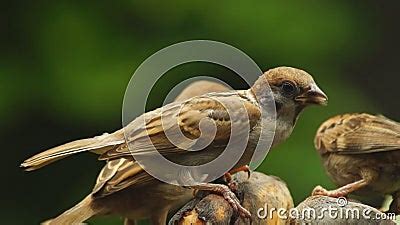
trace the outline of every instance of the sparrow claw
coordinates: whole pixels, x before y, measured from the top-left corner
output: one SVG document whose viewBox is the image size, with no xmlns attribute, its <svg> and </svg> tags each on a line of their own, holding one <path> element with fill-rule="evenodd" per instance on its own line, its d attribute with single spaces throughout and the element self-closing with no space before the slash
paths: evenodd
<svg viewBox="0 0 400 225">
<path fill-rule="evenodd" d="M 251 173 L 250 167 L 247 165 L 240 167 L 232 170 L 224 174 L 224 178 L 227 185 L 233 192 L 237 191 L 237 186 L 236 182 L 233 181 L 232 174 L 234 174 L 242 171 L 247 172 L 247 179 L 250 179 Z"/>
<path fill-rule="evenodd" d="M 233 181 L 227 184 L 229 188 L 232 192 L 237 192 L 238 190 L 238 184 L 235 182 Z"/>
<path fill-rule="evenodd" d="M 323 186 L 317 185 L 319 186 L 316 186 L 313 190 L 311 194 L 311 196 L 315 196 L 320 195 L 326 196 L 327 194 L 327 190 L 322 187 Z"/>
<path fill-rule="evenodd" d="M 348 194 L 342 191 L 336 190 L 329 191 L 322 187 L 323 186 L 317 185 L 313 190 L 311 195 L 314 196 L 318 196 L 318 195 L 330 197 L 336 198 L 341 197 L 343 197 L 347 195 Z"/>
<path fill-rule="evenodd" d="M 251 173 L 251 171 L 249 166 L 247 165 L 240 167 L 236 169 L 234 169 L 228 172 L 231 174 L 234 174 L 242 171 L 247 172 L 248 178 L 249 180 Z"/>
<path fill-rule="evenodd" d="M 247 171 L 248 179 L 250 179 L 251 174 L 251 170 L 250 169 Z"/>
<path fill-rule="evenodd" d="M 251 215 L 249 211 L 242 206 L 239 200 L 236 196 L 228 186 L 223 184 L 204 183 L 193 186 L 191 186 L 191 188 L 199 190 L 213 192 L 221 196 L 228 202 L 235 212 L 239 214 L 239 216 L 245 219 L 246 218 L 251 218 Z"/>
<path fill-rule="evenodd" d="M 229 173 L 225 173 L 224 176 L 225 181 L 227 186 L 229 187 L 231 191 L 236 192 L 237 190 L 237 183 L 234 181 L 233 180 L 231 173 L 227 172 Z"/>
<path fill-rule="evenodd" d="M 248 210 L 243 207 L 238 199 L 234 193 L 230 190 L 228 186 L 222 185 L 220 187 L 220 193 L 224 198 L 239 215 L 243 218 L 251 218 L 251 214 Z"/>
</svg>

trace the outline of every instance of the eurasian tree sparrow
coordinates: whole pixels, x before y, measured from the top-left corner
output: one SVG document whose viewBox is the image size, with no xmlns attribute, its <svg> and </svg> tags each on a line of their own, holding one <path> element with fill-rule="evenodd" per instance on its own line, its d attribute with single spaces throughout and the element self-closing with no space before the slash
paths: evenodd
<svg viewBox="0 0 400 225">
<path fill-rule="evenodd" d="M 315 139 L 315 146 L 322 159 L 326 171 L 334 182 L 340 188 L 329 191 L 318 185 L 313 191 L 312 195 L 323 195 L 333 197 L 338 197 L 345 196 L 351 193 L 361 196 L 377 196 L 392 195 L 394 199 L 389 210 L 400 214 L 400 124 L 382 116 L 378 116 L 362 113 L 356 113 L 336 116 L 323 123 L 318 130 Z"/>
<path fill-rule="evenodd" d="M 309 105 L 322 105 L 327 103 L 327 97 L 316 84 L 311 75 L 302 70 L 288 67 L 279 67 L 268 71 L 261 76 L 250 89 L 246 90 L 207 94 L 179 102 L 166 105 L 161 108 L 145 113 L 134 120 L 124 128 L 113 133 L 75 141 L 53 148 L 27 159 L 21 166 L 28 170 L 33 170 L 78 152 L 90 151 L 99 154 L 101 160 L 107 160 L 107 164 L 100 174 L 92 193 L 75 206 L 53 220 L 52 224 L 79 223 L 95 215 L 111 213 L 122 215 L 133 220 L 140 217 L 124 210 L 135 207 L 131 204 L 137 204 L 139 210 L 142 206 L 132 197 L 127 205 L 118 201 L 119 197 L 125 193 L 125 198 L 137 188 L 141 187 L 147 183 L 154 182 L 155 178 L 151 176 L 140 167 L 136 161 L 132 160 L 132 154 L 153 154 L 155 148 L 162 154 L 180 164 L 192 166 L 207 163 L 217 157 L 224 149 L 231 136 L 230 132 L 232 124 L 242 122 L 244 117 L 248 119 L 250 130 L 242 132 L 249 132 L 249 138 L 244 154 L 232 169 L 243 167 L 249 163 L 261 132 L 262 122 L 261 114 L 267 102 L 274 101 L 277 113 L 275 135 L 273 139 L 272 146 L 279 144 L 289 137 L 302 110 Z M 212 142 L 207 147 L 200 151 L 185 151 L 171 143 L 165 134 L 169 131 L 170 127 L 177 126 L 185 136 L 194 139 L 201 137 L 199 122 L 205 120 L 217 125 L 216 134 Z M 201 183 L 190 187 L 197 190 L 210 191 L 221 194 L 230 204 L 237 211 L 242 215 L 249 217 L 249 212 L 241 206 L 239 201 L 226 185 L 206 183 Z M 228 103 L 228 108 L 235 109 L 245 108 L 246 115 L 236 113 L 235 117 L 231 117 L 221 102 Z M 145 137 L 151 137 L 153 146 L 149 146 L 140 141 Z M 273 99 L 264 90 L 267 81 L 272 91 Z M 163 224 L 165 216 L 153 221 L 154 224 Z M 123 135 L 127 135 L 128 143 Z M 172 125 L 164 127 L 165 123 Z M 160 195 L 160 200 L 166 197 Z M 124 169 L 128 172 L 119 172 Z M 126 164 L 126 160 L 130 161 Z"/>
</svg>

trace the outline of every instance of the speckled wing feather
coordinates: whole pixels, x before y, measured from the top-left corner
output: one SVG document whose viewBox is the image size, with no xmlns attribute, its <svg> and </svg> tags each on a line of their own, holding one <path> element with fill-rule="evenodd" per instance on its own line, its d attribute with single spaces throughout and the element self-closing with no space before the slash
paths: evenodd
<svg viewBox="0 0 400 225">
<path fill-rule="evenodd" d="M 212 139 L 216 142 L 225 142 L 229 140 L 232 122 L 236 125 L 245 127 L 244 119 L 248 116 L 250 129 L 257 124 L 261 115 L 260 109 L 240 92 L 229 92 L 225 93 L 214 93 L 192 98 L 182 103 L 173 103 L 156 110 L 149 112 L 134 120 L 125 128 L 129 149 L 124 145 L 110 150 L 101 155 L 100 159 L 112 159 L 134 155 L 155 153 L 155 149 L 163 155 L 178 154 L 184 153 L 202 138 L 201 131 L 199 127 L 200 121 L 206 121 L 214 123 L 216 127 L 216 136 Z M 178 140 L 181 147 L 187 150 L 183 150 L 170 141 L 171 136 L 167 137 L 166 133 L 172 135 L 172 139 Z M 177 138 L 173 135 L 178 133 L 178 128 L 187 139 L 181 139 Z M 231 107 L 233 115 L 229 116 L 228 111 L 224 106 L 225 103 Z M 239 113 L 240 109 L 248 112 L 246 113 Z M 238 130 L 245 132 L 245 129 Z M 241 134 L 234 134 L 239 136 Z"/>
<path fill-rule="evenodd" d="M 329 152 L 333 152 L 343 154 L 360 154 L 396 150 L 400 150 L 400 124 L 382 116 L 376 116 L 363 113 L 364 114 L 346 114 L 337 116 L 330 119 L 323 123 L 318 130 L 315 139 L 315 148 L 322 154 Z"/>
<path fill-rule="evenodd" d="M 93 189 L 92 193 L 94 197 L 103 197 L 116 192 L 124 189 L 134 184 L 144 184 L 150 181 L 154 180 L 154 178 L 144 171 L 140 165 L 136 162 L 130 159 L 121 158 L 108 161 L 106 165 L 102 170 L 98 176 L 95 187 Z"/>
</svg>

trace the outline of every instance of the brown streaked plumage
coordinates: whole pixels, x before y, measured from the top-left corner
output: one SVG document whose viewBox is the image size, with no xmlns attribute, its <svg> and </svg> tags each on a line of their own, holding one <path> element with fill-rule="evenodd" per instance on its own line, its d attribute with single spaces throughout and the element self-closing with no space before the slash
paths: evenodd
<svg viewBox="0 0 400 225">
<path fill-rule="evenodd" d="M 310 75 L 304 71 L 288 67 L 280 67 L 270 70 L 260 77 L 249 90 L 235 91 L 208 94 L 169 104 L 159 109 L 144 114 L 122 129 L 110 134 L 75 142 L 51 149 L 27 159 L 21 166 L 29 170 L 36 169 L 75 153 L 89 151 L 100 154 L 100 159 L 107 160 L 107 165 L 100 174 L 93 192 L 81 203 L 53 220 L 55 224 L 63 222 L 81 222 L 95 215 L 104 214 L 118 214 L 133 220 L 144 217 L 153 217 L 153 224 L 162 224 L 171 205 L 166 209 L 150 212 L 145 209 L 137 199 L 128 196 L 146 185 L 157 181 L 140 168 L 138 164 L 131 159 L 131 154 L 150 154 L 155 152 L 152 146 L 148 146 L 141 141 L 144 136 L 150 135 L 154 145 L 160 153 L 175 160 L 180 164 L 189 165 L 199 165 L 211 161 L 221 153 L 225 148 L 223 144 L 230 139 L 230 133 L 231 123 L 235 122 L 241 125 L 242 118 L 238 118 L 234 121 L 230 118 L 227 111 L 220 102 L 228 102 L 233 109 L 238 109 L 244 106 L 248 115 L 239 114 L 238 117 L 250 117 L 250 136 L 248 148 L 234 168 L 240 167 L 249 163 L 254 147 L 257 143 L 261 128 L 260 117 L 262 107 L 272 100 L 263 90 L 266 81 L 270 84 L 277 109 L 277 124 L 273 146 L 282 142 L 290 135 L 300 113 L 306 106 L 315 104 L 320 105 L 326 103 L 327 97 L 318 87 Z M 215 140 L 202 151 L 186 151 L 181 149 L 169 142 L 165 135 L 166 130 L 171 129 L 177 125 L 184 135 L 191 138 L 196 138 L 200 137 L 199 123 L 202 119 L 216 123 L 217 131 Z M 233 199 L 224 185 L 212 184 L 204 184 L 193 187 L 197 189 L 223 192 L 230 204 L 243 213 L 248 213 L 238 202 Z M 179 195 L 162 193 L 161 197 L 154 194 L 154 198 L 163 203 L 164 198 L 177 203 Z M 131 152 L 127 147 L 124 137 L 124 130 L 126 131 Z M 126 193 L 124 202 L 118 202 L 121 198 Z M 83 210 L 90 211 L 90 213 L 78 213 Z M 160 121 L 162 111 L 163 117 L 163 125 Z M 145 126 L 141 122 L 141 118 L 146 121 Z M 121 166 L 127 172 L 121 173 Z M 182 142 L 183 147 L 190 143 Z M 172 188 L 168 184 L 165 188 Z M 255 93 L 259 98 L 255 99 Z M 126 167 L 126 163 L 132 164 Z M 172 193 L 177 191 L 168 190 Z"/>
<path fill-rule="evenodd" d="M 333 197 L 345 196 L 351 193 L 362 196 L 376 196 L 391 195 L 395 198 L 390 209 L 398 214 L 400 211 L 400 124 L 382 116 L 377 116 L 364 113 L 355 113 L 336 116 L 324 122 L 318 130 L 315 139 L 315 146 L 322 159 L 325 168 L 328 174 L 339 187 L 337 190 L 328 191 L 319 186 L 314 189 L 313 195 L 325 195 Z"/>
</svg>

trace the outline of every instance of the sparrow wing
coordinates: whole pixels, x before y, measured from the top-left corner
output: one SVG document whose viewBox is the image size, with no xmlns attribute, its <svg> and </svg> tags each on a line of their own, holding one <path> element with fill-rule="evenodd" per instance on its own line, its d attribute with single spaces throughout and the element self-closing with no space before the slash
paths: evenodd
<svg viewBox="0 0 400 225">
<path fill-rule="evenodd" d="M 93 196 L 98 197 L 103 197 L 111 194 L 126 188 L 132 185 L 140 184 L 144 184 L 151 181 L 154 181 L 154 178 L 144 171 L 140 165 L 136 162 L 131 159 L 119 158 L 120 159 L 109 160 L 103 168 L 98 176 L 95 187 L 94 187 L 92 192 Z"/>
<path fill-rule="evenodd" d="M 165 134 L 167 129 L 172 129 L 173 125 L 179 124 L 178 127 L 189 140 L 200 138 L 201 134 L 199 126 L 200 121 L 204 119 L 212 121 L 216 124 L 217 130 L 214 140 L 224 142 L 230 139 L 230 124 L 238 121 L 243 122 L 243 115 L 230 117 L 227 110 L 222 103 L 227 103 L 234 109 L 242 108 L 247 111 L 250 123 L 250 128 L 254 127 L 260 116 L 260 112 L 257 106 L 253 104 L 246 98 L 239 93 L 231 94 L 215 94 L 203 96 L 188 100 L 181 105 L 177 104 L 167 105 L 164 111 L 158 110 L 145 114 L 145 126 L 138 126 L 134 121 L 126 127 L 132 151 L 130 152 L 126 144 L 120 146 L 104 153 L 100 158 L 109 160 L 99 175 L 95 187 L 92 192 L 95 197 L 100 197 L 105 196 L 134 185 L 147 183 L 154 180 L 149 174 L 145 172 L 139 164 L 130 158 L 132 154 L 150 154 L 155 152 L 154 146 L 161 154 L 167 155 L 170 154 L 179 154 L 187 152 L 179 148 L 169 141 Z M 142 135 L 148 135 L 153 141 L 153 146 L 148 147 L 144 144 Z M 161 121 L 161 114 L 167 121 L 163 124 Z M 174 116 L 177 119 L 169 119 Z M 238 113 L 241 111 L 232 110 Z"/>
<path fill-rule="evenodd" d="M 160 153 L 164 155 L 185 153 L 190 148 L 206 139 L 212 138 L 213 143 L 218 142 L 226 143 L 230 139 L 231 125 L 233 124 L 244 127 L 248 125 L 251 130 L 258 122 L 261 115 L 260 110 L 256 104 L 246 97 L 245 92 L 227 92 L 225 93 L 214 93 L 192 98 L 181 103 L 172 103 L 153 111 L 144 114 L 133 121 L 125 128 L 125 133 L 127 137 L 129 149 L 124 144 L 103 153 L 99 159 L 113 159 L 138 154 L 153 154 L 156 150 Z M 209 137 L 206 128 L 202 135 L 200 123 L 211 124 L 215 125 L 215 136 Z M 245 118 L 248 118 L 249 125 L 244 123 Z M 249 132 L 245 129 L 237 129 L 243 132 Z M 225 108 L 228 104 L 229 109 Z M 179 147 L 175 144 L 179 143 Z"/>
<path fill-rule="evenodd" d="M 382 116 L 376 116 L 367 114 L 347 114 L 334 117 L 328 120 L 322 124 L 317 133 L 315 139 L 315 148 L 322 154 L 328 152 L 333 152 L 343 154 L 360 154 L 378 152 L 397 150 L 400 150 L 400 124 Z"/>
</svg>

